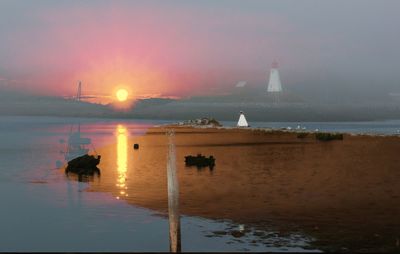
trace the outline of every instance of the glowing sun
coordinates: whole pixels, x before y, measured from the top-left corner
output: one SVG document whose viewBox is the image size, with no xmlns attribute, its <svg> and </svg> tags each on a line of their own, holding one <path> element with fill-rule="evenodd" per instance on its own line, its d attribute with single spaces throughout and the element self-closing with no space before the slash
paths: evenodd
<svg viewBox="0 0 400 254">
<path fill-rule="evenodd" d="M 124 89 L 119 89 L 116 93 L 116 97 L 118 101 L 122 102 L 127 100 L 128 96 L 128 91 Z"/>
</svg>

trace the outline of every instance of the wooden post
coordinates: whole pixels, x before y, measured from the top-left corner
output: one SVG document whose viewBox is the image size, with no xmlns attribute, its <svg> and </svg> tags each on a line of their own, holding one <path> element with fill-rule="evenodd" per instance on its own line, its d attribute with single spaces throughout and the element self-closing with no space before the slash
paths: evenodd
<svg viewBox="0 0 400 254">
<path fill-rule="evenodd" d="M 176 166 L 176 158 L 174 138 L 174 131 L 167 131 L 168 141 L 168 145 L 167 168 L 168 192 L 168 202 L 169 224 L 170 252 L 181 252 L 181 238 L 180 225 L 179 202 L 179 186 L 177 177 Z"/>
</svg>

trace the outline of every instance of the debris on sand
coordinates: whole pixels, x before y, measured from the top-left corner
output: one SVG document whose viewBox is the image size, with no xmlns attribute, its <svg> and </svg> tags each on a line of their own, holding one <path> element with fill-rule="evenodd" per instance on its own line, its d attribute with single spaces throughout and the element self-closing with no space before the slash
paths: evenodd
<svg viewBox="0 0 400 254">
<path fill-rule="evenodd" d="M 212 156 L 207 157 L 200 154 L 196 155 L 198 156 L 194 156 L 188 155 L 190 156 L 185 156 L 185 165 L 190 167 L 191 166 L 196 166 L 197 168 L 208 167 L 211 169 L 213 169 L 215 165 L 215 158 Z"/>
<path fill-rule="evenodd" d="M 244 232 L 236 230 L 232 231 L 231 230 L 231 235 L 236 238 L 239 238 L 244 236 L 245 234 Z"/>
<path fill-rule="evenodd" d="M 322 141 L 341 140 L 343 140 L 343 134 L 339 133 L 316 133 L 315 136 L 317 140 Z"/>
<path fill-rule="evenodd" d="M 179 126 L 196 126 L 215 127 L 220 127 L 223 125 L 215 119 L 213 118 L 204 117 L 202 118 L 201 118 L 193 120 L 189 120 L 181 122 L 178 123 Z"/>
<path fill-rule="evenodd" d="M 78 174 L 79 176 L 84 175 L 89 175 L 100 174 L 100 169 L 96 167 L 100 162 L 100 160 L 101 156 L 99 155 L 95 156 L 86 154 L 85 155 L 75 158 L 68 162 L 68 166 L 66 168 L 65 173 L 67 174 L 71 172 L 72 173 Z"/>
</svg>

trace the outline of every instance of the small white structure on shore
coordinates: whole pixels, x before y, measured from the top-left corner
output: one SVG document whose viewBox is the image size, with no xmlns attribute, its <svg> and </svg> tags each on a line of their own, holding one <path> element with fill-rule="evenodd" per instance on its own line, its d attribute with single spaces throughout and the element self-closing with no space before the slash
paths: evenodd
<svg viewBox="0 0 400 254">
<path fill-rule="evenodd" d="M 235 87 L 238 88 L 243 88 L 247 85 L 247 81 L 239 81 L 236 85 Z"/>
<path fill-rule="evenodd" d="M 243 111 L 240 111 L 240 114 L 239 119 L 237 125 L 237 127 L 249 127 L 249 125 L 244 115 Z"/>
</svg>

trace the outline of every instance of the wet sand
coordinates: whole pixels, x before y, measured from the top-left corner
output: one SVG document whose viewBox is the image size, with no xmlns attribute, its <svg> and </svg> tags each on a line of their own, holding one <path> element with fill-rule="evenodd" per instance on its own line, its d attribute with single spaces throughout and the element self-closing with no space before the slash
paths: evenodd
<svg viewBox="0 0 400 254">
<path fill-rule="evenodd" d="M 343 140 L 323 142 L 316 140 L 313 134 L 309 134 L 304 138 L 299 138 L 297 133 L 280 131 L 262 131 L 239 129 L 205 129 L 176 127 L 175 132 L 176 155 L 180 193 L 180 214 L 216 219 L 225 219 L 258 227 L 278 227 L 283 232 L 297 230 L 302 231 L 316 238 L 314 246 L 324 250 L 347 251 L 399 251 L 400 225 L 400 138 L 393 136 L 357 136 L 345 135 Z M 146 135 L 128 138 L 123 127 L 117 137 L 116 144 L 100 148 L 97 152 L 103 156 L 99 166 L 102 171 L 101 177 L 92 181 L 89 191 L 111 192 L 116 198 L 125 200 L 130 203 L 164 213 L 168 211 L 166 170 L 167 148 L 167 139 L 164 127 L 149 129 Z M 216 166 L 212 171 L 208 169 L 187 168 L 184 164 L 184 156 L 197 154 L 212 155 L 216 158 Z M 133 150 L 133 143 L 140 143 L 140 150 Z"/>
</svg>

